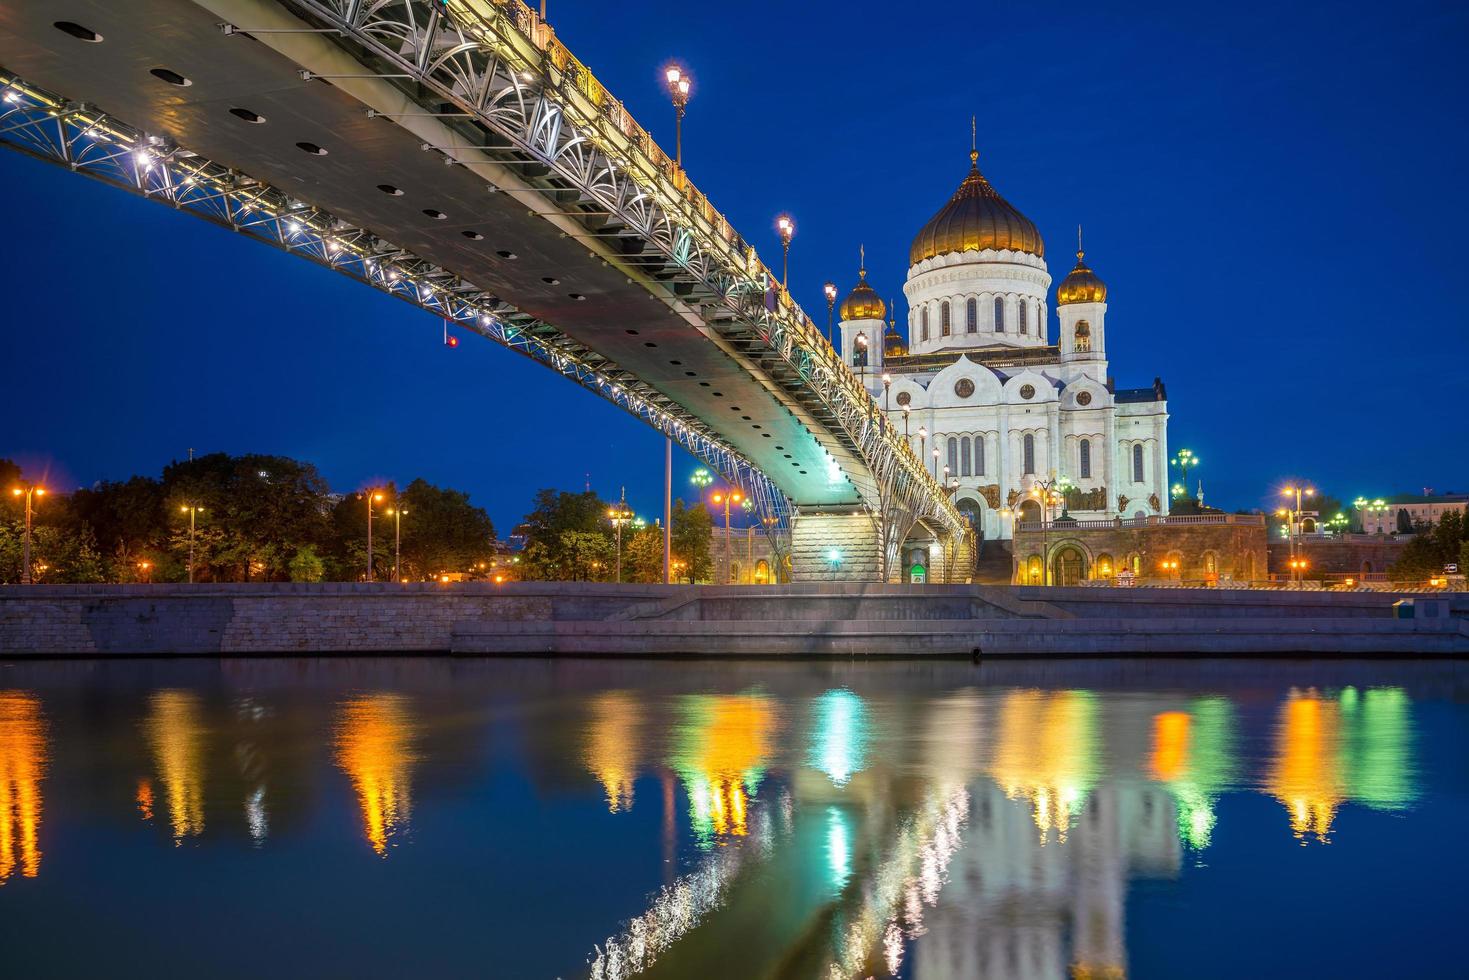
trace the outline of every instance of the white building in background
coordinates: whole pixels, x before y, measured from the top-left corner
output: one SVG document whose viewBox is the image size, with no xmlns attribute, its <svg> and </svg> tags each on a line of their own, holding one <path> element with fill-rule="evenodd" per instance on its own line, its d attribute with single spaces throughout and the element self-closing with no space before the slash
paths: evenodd
<svg viewBox="0 0 1469 980">
<path fill-rule="evenodd" d="M 840 352 L 852 365 L 865 365 L 868 388 L 888 412 L 888 424 L 904 429 L 940 480 L 957 481 L 956 503 L 987 540 L 1010 540 L 1015 520 L 1040 520 L 1039 504 L 1025 496 L 1035 482 L 1063 476 L 1078 488 L 1069 511 L 1077 519 L 1163 515 L 1168 507 L 1167 402 L 1161 379 L 1142 389 L 1115 389 L 1107 363 L 1107 286 L 1083 263 L 1083 254 L 1055 292 L 1059 334 L 1052 344 L 1048 299 L 1051 281 L 1038 229 L 995 191 L 977 167 L 978 152 L 971 152 L 971 170 L 948 203 L 918 233 L 912 244 L 904 292 L 909 308 L 906 344 L 864 269 L 840 308 Z M 884 393 L 884 373 L 892 380 Z"/>
</svg>

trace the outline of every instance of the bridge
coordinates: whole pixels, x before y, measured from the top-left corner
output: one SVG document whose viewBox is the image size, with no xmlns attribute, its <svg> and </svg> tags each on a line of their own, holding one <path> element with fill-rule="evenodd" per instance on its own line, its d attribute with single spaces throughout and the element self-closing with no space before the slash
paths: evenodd
<svg viewBox="0 0 1469 980">
<path fill-rule="evenodd" d="M 966 581 L 974 558 L 969 526 L 853 373 L 758 255 L 616 99 L 521 0 L 70 0 L 62 5 L 0 0 L 0 143 L 194 215 L 368 284 L 536 360 L 659 429 L 749 495 L 796 580 L 897 580 L 900 549 L 907 540 L 930 541 L 930 580 Z"/>
</svg>

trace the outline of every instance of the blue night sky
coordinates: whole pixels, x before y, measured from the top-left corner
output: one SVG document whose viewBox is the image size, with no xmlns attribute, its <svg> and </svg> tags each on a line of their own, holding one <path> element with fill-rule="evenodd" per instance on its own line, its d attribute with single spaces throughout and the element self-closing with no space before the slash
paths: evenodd
<svg viewBox="0 0 1469 980">
<path fill-rule="evenodd" d="M 1301 476 L 1344 498 L 1424 488 L 1469 490 L 1469 460 L 1462 451 L 1469 339 L 1462 297 L 1469 197 L 1462 171 L 1469 154 L 1469 7 L 1461 3 L 1156 5 L 1051 4 L 621 3 L 550 0 L 550 18 L 562 38 L 667 146 L 673 117 L 660 85 L 660 65 L 678 57 L 696 78 L 684 136 L 689 174 L 773 266 L 780 262 L 772 217 L 786 209 L 798 219 L 791 287 L 815 320 L 824 321 L 823 281 L 849 289 L 865 242 L 870 278 L 885 297 L 899 295 L 911 238 L 966 173 L 970 114 L 977 114 L 982 170 L 1043 231 L 1055 280 L 1071 268 L 1075 224 L 1085 224 L 1088 262 L 1109 285 L 1108 350 L 1118 387 L 1168 384 L 1172 445 L 1197 451 L 1209 504 L 1257 507 L 1281 481 Z M 7 393 L 0 453 L 68 487 L 158 470 L 195 450 L 280 453 L 316 462 L 337 490 L 418 477 L 468 490 L 506 533 L 540 486 L 619 492 L 650 518 L 661 508 L 662 437 L 527 360 L 470 336 L 453 352 L 441 347 L 439 320 L 316 267 L 172 211 L 11 153 L 0 153 L 0 233 L 9 246 L 3 357 Z M 676 491 L 696 463 L 678 460 Z"/>
</svg>

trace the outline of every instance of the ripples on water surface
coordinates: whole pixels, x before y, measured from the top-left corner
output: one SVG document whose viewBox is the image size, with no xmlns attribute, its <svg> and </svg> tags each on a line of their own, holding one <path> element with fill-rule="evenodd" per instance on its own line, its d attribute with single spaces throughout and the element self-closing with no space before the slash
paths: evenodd
<svg viewBox="0 0 1469 980">
<path fill-rule="evenodd" d="M 0 666 L 0 973 L 7 976 L 948 977 L 1460 976 L 1469 719 L 1465 669 L 1455 664 L 1075 662 L 1053 665 L 307 660 L 56 662 Z"/>
</svg>

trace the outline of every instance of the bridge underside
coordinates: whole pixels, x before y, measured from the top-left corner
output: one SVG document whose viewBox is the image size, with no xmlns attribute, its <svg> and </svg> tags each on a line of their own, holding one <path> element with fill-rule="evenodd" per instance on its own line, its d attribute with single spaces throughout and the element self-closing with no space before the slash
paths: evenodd
<svg viewBox="0 0 1469 980">
<path fill-rule="evenodd" d="M 0 5 L 0 66 L 83 107 L 95 107 L 161 142 L 158 153 L 211 160 L 238 173 L 240 187 L 276 188 L 327 225 L 373 230 L 420 264 L 452 272 L 457 282 L 490 296 L 497 315 L 512 309 L 529 330 L 545 328 L 542 351 L 575 348 L 598 378 L 604 398 L 624 385 L 640 405 L 657 403 L 666 418 L 685 419 L 710 435 L 704 442 L 681 441 L 736 481 L 730 460 L 749 461 L 793 504 L 791 573 L 796 579 L 894 580 L 902 544 L 929 534 L 906 507 L 883 498 L 877 478 L 820 405 L 790 394 L 803 380 L 731 316 L 625 218 L 555 179 L 552 167 L 477 120 L 457 120 L 447 103 L 425 112 L 423 92 L 374 74 L 322 33 L 307 33 L 283 5 L 262 0 L 69 0 L 65 3 Z M 358 275 L 377 286 L 459 322 L 489 319 Z M 249 229 L 250 219 L 234 211 L 224 223 L 295 252 L 278 214 L 275 238 Z M 510 97 L 532 103 L 546 80 L 525 74 Z M 133 190 L 186 209 L 176 197 L 160 194 L 137 165 Z M 81 24 L 102 38 L 93 44 L 57 26 L 64 21 Z M 318 227 L 316 262 L 339 268 L 326 249 L 326 231 Z M 128 186 L 126 182 L 63 159 L 72 169 Z M 220 29 L 222 20 L 242 28 L 232 36 Z M 8 126 L 0 140 L 21 146 Z M 504 334 L 479 330 L 509 346 Z"/>
</svg>

